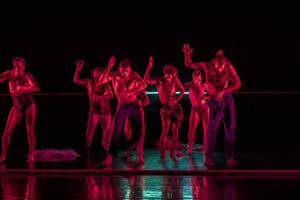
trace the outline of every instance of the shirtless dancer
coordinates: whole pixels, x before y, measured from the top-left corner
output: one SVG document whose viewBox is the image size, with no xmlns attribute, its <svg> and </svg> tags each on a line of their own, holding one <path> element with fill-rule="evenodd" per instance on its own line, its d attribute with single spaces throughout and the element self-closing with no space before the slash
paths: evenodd
<svg viewBox="0 0 300 200">
<path fill-rule="evenodd" d="M 107 138 L 109 133 L 109 129 L 111 125 L 111 112 L 110 107 L 109 100 L 113 98 L 113 93 L 109 84 L 98 85 L 99 78 L 103 72 L 105 68 L 96 67 L 91 70 L 92 79 L 79 79 L 80 72 L 84 65 L 84 60 L 80 60 L 76 62 L 76 69 L 73 82 L 79 85 L 86 86 L 89 98 L 90 105 L 86 132 L 86 138 L 88 150 L 88 154 L 90 153 L 90 149 L 92 140 L 96 126 L 100 122 L 103 133 L 102 138 L 102 146 L 105 148 L 107 145 Z"/>
<path fill-rule="evenodd" d="M 188 142 L 188 153 L 191 154 L 193 150 L 193 144 L 195 139 L 195 135 L 196 129 L 200 119 L 201 119 L 202 123 L 203 133 L 203 146 L 205 146 L 206 137 L 207 133 L 207 127 L 209 116 L 209 109 L 207 101 L 206 101 L 209 97 L 204 95 L 205 89 L 207 92 L 207 86 L 206 84 L 202 82 L 202 78 L 201 73 L 199 70 L 195 70 L 192 74 L 193 80 L 192 82 L 185 83 L 184 85 L 187 89 L 188 87 L 189 94 L 189 98 L 192 105 L 189 121 Z"/>
<path fill-rule="evenodd" d="M 190 48 L 189 44 L 183 45 L 183 50 L 185 57 L 185 66 L 189 68 L 196 69 L 203 69 L 206 74 L 206 80 L 208 83 L 209 92 L 211 96 L 209 101 L 210 115 L 208 126 L 207 135 L 207 140 L 205 143 L 205 148 L 204 161 L 206 165 L 214 165 L 212 155 L 215 150 L 216 138 L 218 127 L 220 122 L 223 121 L 224 125 L 225 132 L 224 145 L 226 162 L 228 167 L 232 167 L 236 166 L 237 162 L 234 158 L 234 151 L 235 129 L 235 113 L 234 102 L 231 92 L 241 87 L 241 83 L 239 77 L 231 63 L 226 59 L 224 55 L 222 50 L 218 50 L 215 57 L 209 62 L 200 62 L 196 63 L 191 60 L 191 56 L 193 49 Z"/>
<path fill-rule="evenodd" d="M 140 110 L 142 117 L 142 127 L 143 135 L 145 135 L 145 117 L 144 110 L 143 108 L 150 104 L 150 102 L 149 98 L 146 93 L 146 91 L 142 91 L 137 94 L 137 99 L 140 106 Z M 129 118 L 127 118 L 125 123 L 124 130 L 124 134 L 126 141 L 128 141 L 130 140 L 132 136 L 132 132 L 131 125 Z M 139 145 L 144 145 L 144 140 L 138 141 L 139 144 L 133 144 L 133 146 L 126 150 L 125 155 L 127 157 L 129 157 L 130 151 L 131 150 L 138 147 L 136 146 Z"/>
<path fill-rule="evenodd" d="M 176 150 L 178 142 L 178 134 L 181 123 L 183 119 L 183 113 L 182 108 L 178 102 L 183 97 L 184 93 L 184 88 L 179 80 L 177 76 L 177 71 L 175 67 L 171 65 L 165 65 L 163 69 L 163 78 L 150 78 L 150 71 L 153 66 L 154 61 L 153 57 L 150 57 L 148 66 L 145 75 L 145 79 L 148 84 L 152 85 L 156 85 L 160 101 L 162 105 L 160 112 L 162 124 L 162 130 L 160 138 L 160 155 L 161 159 L 165 159 L 165 151 L 167 139 L 167 135 L 169 131 L 170 125 L 172 125 L 172 143 L 170 151 L 170 157 L 174 159 L 175 155 L 179 157 L 184 155 L 182 152 Z M 179 89 L 180 93 L 177 97 L 176 92 Z"/>
<path fill-rule="evenodd" d="M 24 72 L 25 68 L 25 60 L 20 57 L 14 57 L 13 60 L 13 70 L 8 70 L 4 72 L 0 75 L 0 83 L 8 79 L 9 87 L 9 91 L 13 101 L 13 105 L 11 109 L 9 114 L 4 132 L 2 136 L 2 149 L 1 153 L 0 162 L 5 162 L 7 149 L 10 142 L 10 138 L 13 130 L 16 125 L 20 120 L 23 114 L 25 114 L 27 132 L 29 148 L 28 156 L 27 161 L 30 162 L 34 161 L 33 155 L 36 141 L 34 128 L 36 112 L 36 105 L 34 100 L 30 93 L 32 91 L 38 91 L 39 89 L 38 85 L 30 73 Z"/>
<path fill-rule="evenodd" d="M 147 85 L 137 72 L 132 71 L 131 65 L 130 61 L 126 59 L 120 61 L 117 71 L 110 72 L 112 68 L 115 61 L 115 57 L 112 57 L 110 62 L 111 64 L 106 68 L 101 77 L 99 81 L 100 85 L 111 81 L 118 101 L 118 106 L 114 117 L 113 128 L 113 132 L 111 136 L 110 143 L 107 149 L 108 153 L 107 159 L 103 161 L 102 165 L 110 165 L 112 161 L 112 155 L 116 155 L 116 151 L 115 144 L 117 144 L 119 136 L 127 118 L 129 118 L 135 128 L 136 132 L 133 132 L 131 139 L 126 144 L 126 149 L 130 149 L 132 145 L 137 143 L 139 141 L 144 140 L 144 133 L 142 129 L 143 125 L 142 117 L 142 113 L 140 111 L 141 108 L 137 99 L 137 94 L 145 89 Z M 138 144 L 137 153 L 137 164 L 144 164 L 143 153 L 143 146 Z"/>
</svg>

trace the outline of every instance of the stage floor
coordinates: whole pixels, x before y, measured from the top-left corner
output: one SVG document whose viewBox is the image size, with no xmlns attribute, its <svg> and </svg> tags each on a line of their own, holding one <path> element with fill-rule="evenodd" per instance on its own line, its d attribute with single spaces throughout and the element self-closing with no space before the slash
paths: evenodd
<svg viewBox="0 0 300 200">
<path fill-rule="evenodd" d="M 21 159 L 16 157 L 10 157 L 6 163 L 0 163 L 0 175 L 19 174 L 41 174 L 39 175 L 47 174 L 62 175 L 66 174 L 91 175 L 100 175 L 108 173 L 118 175 L 126 174 L 155 175 L 180 175 L 184 174 L 189 175 L 200 175 L 229 173 L 234 174 L 245 174 L 254 173 L 258 174 L 269 173 L 274 174 L 279 173 L 296 174 L 300 174 L 300 162 L 299 153 L 291 148 L 293 147 L 287 148 L 286 146 L 285 151 L 279 151 L 275 149 L 265 148 L 257 148 L 248 150 L 244 149 L 237 154 L 238 165 L 234 168 L 227 168 L 225 162 L 222 151 L 216 152 L 215 157 L 216 165 L 212 167 L 205 166 L 203 162 L 203 155 L 201 151 L 194 151 L 192 155 L 187 155 L 185 149 L 181 150 L 185 155 L 182 157 L 175 159 L 171 159 L 168 155 L 163 161 L 160 158 L 158 149 L 149 148 L 145 149 L 144 155 L 145 165 L 137 165 L 135 162 L 136 152 L 132 151 L 131 155 L 131 159 L 126 161 L 123 156 L 123 152 L 119 152 L 117 158 L 115 158 L 111 166 L 101 166 L 101 157 L 94 156 L 90 158 L 82 155 L 73 161 L 67 161 L 53 162 L 39 161 L 31 163 L 26 163 L 25 159 Z"/>
</svg>

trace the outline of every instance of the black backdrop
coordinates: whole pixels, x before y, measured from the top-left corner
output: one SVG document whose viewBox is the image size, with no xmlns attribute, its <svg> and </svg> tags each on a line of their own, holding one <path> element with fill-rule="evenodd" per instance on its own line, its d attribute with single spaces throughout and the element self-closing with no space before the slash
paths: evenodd
<svg viewBox="0 0 300 200">
<path fill-rule="evenodd" d="M 38 82 L 41 89 L 38 94 L 69 93 L 85 92 L 85 89 L 72 83 L 75 59 L 82 58 L 86 60 L 86 67 L 81 74 L 88 77 L 90 68 L 94 66 L 104 66 L 111 55 L 115 55 L 117 59 L 128 58 L 132 60 L 134 69 L 143 75 L 150 54 L 155 57 L 155 65 L 152 75 L 160 75 L 163 64 L 170 63 L 178 67 L 182 82 L 191 80 L 191 70 L 183 68 L 183 58 L 181 47 L 183 43 L 188 42 L 195 48 L 193 59 L 197 61 L 211 59 L 218 48 L 222 48 L 226 56 L 232 61 L 242 82 L 241 92 L 274 92 L 282 91 L 287 92 L 299 90 L 298 75 L 299 31 L 295 5 L 261 2 L 243 3 L 223 3 L 217 2 L 196 4 L 187 2 L 183 4 L 176 3 L 168 4 L 145 2 L 139 5 L 130 2 L 92 3 L 87 1 L 77 2 L 43 1 L 36 3 L 29 3 L 25 1 L 12 1 L 0 6 L 0 67 L 1 71 L 11 68 L 11 59 L 15 56 L 25 56 L 27 63 L 27 70 L 31 72 Z M 291 145 L 298 142 L 298 132 L 299 94 L 244 94 L 235 94 L 237 110 L 237 145 L 241 148 L 246 145 Z M 88 106 L 87 97 L 79 95 L 57 96 L 42 96 L 36 95 L 38 109 L 36 130 L 39 148 L 49 147 L 82 149 Z M 146 118 L 151 120 L 151 125 L 147 124 L 147 141 L 150 146 L 152 139 L 160 135 L 159 104 L 157 96 L 151 96 L 152 103 L 146 110 Z M 9 96 L 0 96 L 0 130 L 3 131 L 10 106 Z M 25 130 L 23 121 L 14 132 L 13 143 L 18 143 L 19 148 L 24 148 Z M 186 142 L 188 113 L 190 105 L 186 96 L 182 102 L 185 109 L 185 120 L 182 125 L 180 140 Z M 0 88 L 1 93 L 7 93 L 7 84 L 1 83 Z M 148 91 L 152 91 L 156 88 L 148 87 Z M 114 109 L 115 100 L 111 104 Z"/>
</svg>

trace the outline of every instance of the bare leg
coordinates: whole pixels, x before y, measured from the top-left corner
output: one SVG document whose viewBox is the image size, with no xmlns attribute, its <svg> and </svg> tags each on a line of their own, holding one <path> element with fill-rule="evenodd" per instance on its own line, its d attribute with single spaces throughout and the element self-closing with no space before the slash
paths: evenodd
<svg viewBox="0 0 300 200">
<path fill-rule="evenodd" d="M 102 138 L 102 142 L 101 140 L 102 145 L 106 150 L 109 143 L 108 138 L 110 138 L 111 130 L 112 129 L 111 124 L 111 115 L 106 115 L 108 116 L 101 116 L 100 120 L 101 126 L 103 133 Z"/>
<path fill-rule="evenodd" d="M 8 146 L 10 142 L 10 138 L 13 130 L 15 126 L 20 120 L 22 116 L 23 113 L 14 107 L 10 110 L 10 112 L 7 121 L 6 125 L 2 138 L 2 149 L 1 153 L 0 162 L 4 162 L 6 158 L 6 154 Z"/>
<path fill-rule="evenodd" d="M 172 142 L 170 152 L 170 157 L 173 158 L 174 158 L 174 154 L 176 151 L 176 156 L 183 156 L 183 155 L 181 152 L 177 152 L 177 148 L 178 140 L 179 129 L 181 125 L 181 122 L 183 121 L 177 121 L 172 123 Z"/>
<path fill-rule="evenodd" d="M 188 141 L 188 153 L 192 153 L 194 140 L 195 138 L 196 127 L 197 127 L 199 120 L 199 116 L 198 112 L 192 110 L 190 114 L 189 123 Z"/>
<path fill-rule="evenodd" d="M 31 104 L 26 110 L 25 112 L 26 122 L 27 133 L 28 141 L 29 148 L 28 157 L 27 161 L 32 162 L 33 160 L 33 154 L 35 147 L 36 142 L 34 126 L 35 122 L 36 112 L 36 104 Z"/>
<path fill-rule="evenodd" d="M 203 129 L 203 147 L 205 147 L 205 143 L 207 139 L 207 130 L 209 115 L 209 108 L 208 108 L 204 110 L 203 110 L 201 114 L 202 125 Z M 205 154 L 205 149 L 203 149 L 203 150 Z"/>
<path fill-rule="evenodd" d="M 88 154 L 90 154 L 90 148 L 92 140 L 94 133 L 95 128 L 97 125 L 100 119 L 101 118 L 97 115 L 90 112 L 89 113 L 86 132 L 86 137 L 88 149 Z"/>
<path fill-rule="evenodd" d="M 171 121 L 170 120 L 166 120 L 162 119 L 162 130 L 160 138 L 160 155 L 161 159 L 164 159 L 165 157 L 165 150 L 167 135 L 169 131 Z"/>
<path fill-rule="evenodd" d="M 143 154 L 144 152 L 144 146 L 145 130 L 145 124 L 144 111 L 141 107 L 140 111 L 141 113 L 141 130 L 140 130 L 141 132 L 139 140 L 137 144 L 136 144 L 138 156 L 138 163 L 140 164 L 144 164 Z"/>
</svg>

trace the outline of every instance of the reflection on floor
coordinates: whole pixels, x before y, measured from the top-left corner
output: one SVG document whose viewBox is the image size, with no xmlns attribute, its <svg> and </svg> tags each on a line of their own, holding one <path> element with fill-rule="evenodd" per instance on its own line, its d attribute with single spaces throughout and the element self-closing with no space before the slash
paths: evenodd
<svg viewBox="0 0 300 200">
<path fill-rule="evenodd" d="M 78 199 L 82 200 L 89 199 L 225 199 L 229 200 L 248 199 L 298 199 L 300 195 L 297 190 L 300 188 L 300 178 L 279 178 L 273 177 L 263 178 L 255 177 L 251 178 L 247 177 L 233 177 L 229 176 L 225 177 L 211 176 L 117 176 L 82 176 L 78 177 L 32 176 L 0 176 L 1 181 L 0 194 L 0 199 L 58 199 L 71 200 Z"/>
<path fill-rule="evenodd" d="M 240 170 L 300 170 L 300 155 L 295 146 L 294 147 L 284 146 L 286 147 L 270 148 L 266 147 L 262 148 L 239 148 L 239 151 L 236 157 L 238 161 L 238 164 L 235 169 Z M 200 151 L 194 151 L 191 156 L 187 154 L 185 149 L 181 150 L 186 154 L 184 156 L 176 159 L 172 159 L 167 156 L 165 160 L 161 160 L 160 158 L 158 149 L 149 148 L 145 149 L 144 156 L 145 164 L 140 166 L 135 165 L 136 152 L 132 151 L 132 155 L 129 160 L 125 161 L 123 156 L 124 152 L 120 151 L 117 157 L 112 164 L 111 169 L 114 170 L 164 170 L 162 171 L 171 170 L 194 170 L 202 171 L 208 169 L 203 163 L 203 153 Z M 97 170 L 105 168 L 99 164 L 104 157 L 100 155 L 94 155 L 93 157 L 89 158 L 85 156 L 81 156 L 74 161 L 56 162 L 36 162 L 27 164 L 24 156 L 23 160 L 21 156 L 8 156 L 7 163 L 0 163 L 0 174 L 7 169 L 42 169 L 73 170 Z M 217 152 L 215 155 L 216 166 L 208 168 L 220 170 L 223 169 L 228 169 L 225 164 L 225 161 L 222 152 Z"/>
</svg>

